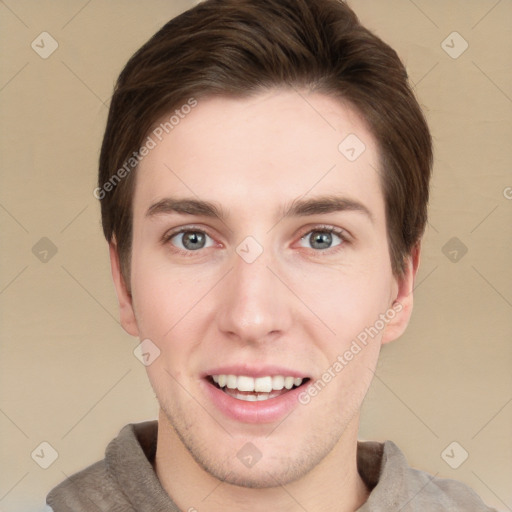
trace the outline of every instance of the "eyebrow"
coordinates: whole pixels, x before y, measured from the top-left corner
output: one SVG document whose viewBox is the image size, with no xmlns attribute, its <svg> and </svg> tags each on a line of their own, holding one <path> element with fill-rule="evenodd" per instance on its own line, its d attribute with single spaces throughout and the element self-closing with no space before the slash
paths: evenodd
<svg viewBox="0 0 512 512">
<path fill-rule="evenodd" d="M 351 211 L 363 213 L 373 223 L 374 218 L 370 210 L 365 205 L 358 201 L 350 198 L 332 195 L 325 195 L 308 199 L 297 199 L 292 202 L 291 206 L 285 208 L 281 218 L 301 217 L 345 211 Z M 167 197 L 151 205 L 146 212 L 146 217 L 152 217 L 157 215 L 177 213 L 194 216 L 202 216 L 224 220 L 228 218 L 228 214 L 224 210 L 220 204 L 214 202 L 189 198 L 177 198 Z"/>
<path fill-rule="evenodd" d="M 146 213 L 146 217 L 150 217 L 158 215 L 175 213 L 223 219 L 227 218 L 227 215 L 224 211 L 221 206 L 209 201 L 186 198 L 181 199 L 168 197 L 155 203 L 149 207 Z"/>
<path fill-rule="evenodd" d="M 306 216 L 320 214 L 333 213 L 343 211 L 350 211 L 359 212 L 367 216 L 372 223 L 374 219 L 370 210 L 362 203 L 356 200 L 350 198 L 332 195 L 327 195 L 308 199 L 298 199 L 293 202 L 290 208 L 284 213 L 283 217 Z"/>
</svg>

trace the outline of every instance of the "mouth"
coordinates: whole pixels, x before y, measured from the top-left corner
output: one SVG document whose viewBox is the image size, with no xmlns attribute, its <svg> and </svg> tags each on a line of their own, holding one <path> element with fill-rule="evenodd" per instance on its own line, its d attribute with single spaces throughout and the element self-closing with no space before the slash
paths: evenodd
<svg viewBox="0 0 512 512">
<path fill-rule="evenodd" d="M 279 398 L 307 384 L 311 379 L 284 375 L 277 375 L 257 377 L 256 378 L 244 375 L 222 374 L 205 376 L 208 383 L 230 397 L 240 401 L 251 402 L 262 402 Z"/>
<path fill-rule="evenodd" d="M 269 424 L 280 422 L 302 403 L 298 399 L 312 379 L 311 375 L 304 373 L 299 370 L 270 364 L 262 365 L 252 365 L 239 363 L 211 368 L 201 375 L 200 384 L 205 395 L 215 409 L 223 416 L 238 423 Z"/>
</svg>

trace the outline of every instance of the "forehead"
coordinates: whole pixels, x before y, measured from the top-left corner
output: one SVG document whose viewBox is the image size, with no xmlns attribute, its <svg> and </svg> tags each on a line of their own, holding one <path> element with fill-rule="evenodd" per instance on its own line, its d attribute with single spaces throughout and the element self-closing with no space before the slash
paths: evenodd
<svg viewBox="0 0 512 512">
<path fill-rule="evenodd" d="M 377 217 L 384 210 L 378 172 L 379 158 L 375 141 L 361 116 L 351 107 L 337 99 L 322 94 L 301 92 L 293 90 L 271 90 L 246 99 L 218 97 L 199 100 L 193 109 L 185 109 L 169 123 L 172 113 L 155 123 L 156 130 L 148 133 L 155 145 L 140 163 L 137 172 L 134 213 L 140 215 L 155 202 L 168 196 L 193 197 L 213 201 L 226 206 L 226 210 L 256 211 L 306 196 L 333 194 L 347 195 L 368 203 Z"/>
</svg>

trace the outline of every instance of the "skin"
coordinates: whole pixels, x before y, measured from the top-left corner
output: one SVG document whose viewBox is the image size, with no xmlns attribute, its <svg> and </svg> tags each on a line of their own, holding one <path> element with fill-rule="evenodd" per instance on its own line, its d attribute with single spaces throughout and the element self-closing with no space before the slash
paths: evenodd
<svg viewBox="0 0 512 512">
<path fill-rule="evenodd" d="M 379 158 L 375 140 L 356 111 L 338 100 L 323 94 L 274 89 L 246 99 L 206 98 L 140 162 L 135 190 L 130 295 L 120 272 L 115 240 L 110 247 L 112 270 L 120 307 L 122 325 L 129 334 L 151 340 L 162 353 L 146 369 L 160 406 L 155 469 L 163 487 L 182 510 L 235 511 L 354 511 L 366 501 L 369 492 L 356 469 L 356 451 L 360 409 L 375 369 L 381 345 L 400 337 L 409 322 L 413 302 L 412 287 L 419 263 L 419 244 L 411 254 L 402 280 L 392 274 L 386 230 L 385 205 L 378 174 Z M 283 421 L 253 425 L 228 418 L 214 406 L 202 390 L 201 373 L 221 364 L 251 363 L 278 364 L 309 375 L 314 383 L 350 346 L 355 337 L 399 301 L 402 310 L 306 405 L 298 405 Z M 328 194 L 344 196 L 365 205 L 373 219 L 359 211 L 341 211 L 283 219 L 283 213 L 294 201 Z M 149 206 L 169 196 L 216 201 L 228 215 L 225 219 L 174 213 L 146 216 Z M 205 248 L 189 250 L 187 257 L 182 235 L 162 241 L 174 228 L 187 227 L 207 233 Z M 337 148 L 347 134 L 356 134 L 367 149 L 352 163 Z M 333 235 L 329 248 L 319 249 L 310 236 L 328 225 L 350 233 L 345 242 Z M 264 250 L 253 263 L 246 263 L 235 250 L 247 236 L 253 236 Z M 246 468 L 235 455 L 249 441 L 263 454 L 254 467 Z"/>
</svg>

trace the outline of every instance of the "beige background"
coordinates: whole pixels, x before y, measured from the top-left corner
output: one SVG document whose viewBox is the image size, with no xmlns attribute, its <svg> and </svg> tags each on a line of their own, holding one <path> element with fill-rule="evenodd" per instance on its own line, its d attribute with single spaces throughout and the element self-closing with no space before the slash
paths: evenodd
<svg viewBox="0 0 512 512">
<path fill-rule="evenodd" d="M 184 0 L 121 1 L 117 0 L 68 1 L 0 0 L 2 58 L 0 80 L 2 180 L 0 206 L 2 245 L 0 276 L 1 337 L 0 368 L 0 427 L 1 431 L 0 510 L 6 512 L 42 510 L 47 491 L 67 476 L 102 458 L 106 445 L 126 423 L 156 418 L 157 405 L 143 367 L 131 352 L 138 343 L 119 327 L 116 299 L 110 276 L 107 247 L 100 229 L 99 206 L 92 193 L 95 186 L 97 158 L 114 80 L 131 54 L 171 17 L 193 4 Z M 348 1 L 367 26 L 395 47 L 405 62 L 433 131 L 436 155 L 429 223 L 416 291 L 415 311 L 407 334 L 383 350 L 376 377 L 364 404 L 360 438 L 396 441 L 412 465 L 436 475 L 461 480 L 477 491 L 487 503 L 501 510 L 512 510 L 512 374 L 512 243 L 512 67 L 512 2 L 493 0 L 356 0 Z M 455 440 L 470 456 L 458 469 L 452 469 L 440 455 Z M 45 440 L 59 453 L 49 469 L 42 469 L 30 456 Z M 58 42 L 58 49 L 44 60 L 30 46 L 43 30 Z M 455 30 L 470 44 L 467 50 L 455 60 L 440 45 Z M 51 240 L 58 252 L 43 263 L 31 250 L 43 236 Z M 447 40 L 452 53 L 462 49 L 463 40 L 453 36 Z M 461 448 L 455 446 L 453 460 L 461 457 Z M 444 244 L 457 236 L 459 247 Z M 461 243 L 468 249 L 462 258 Z"/>
</svg>

